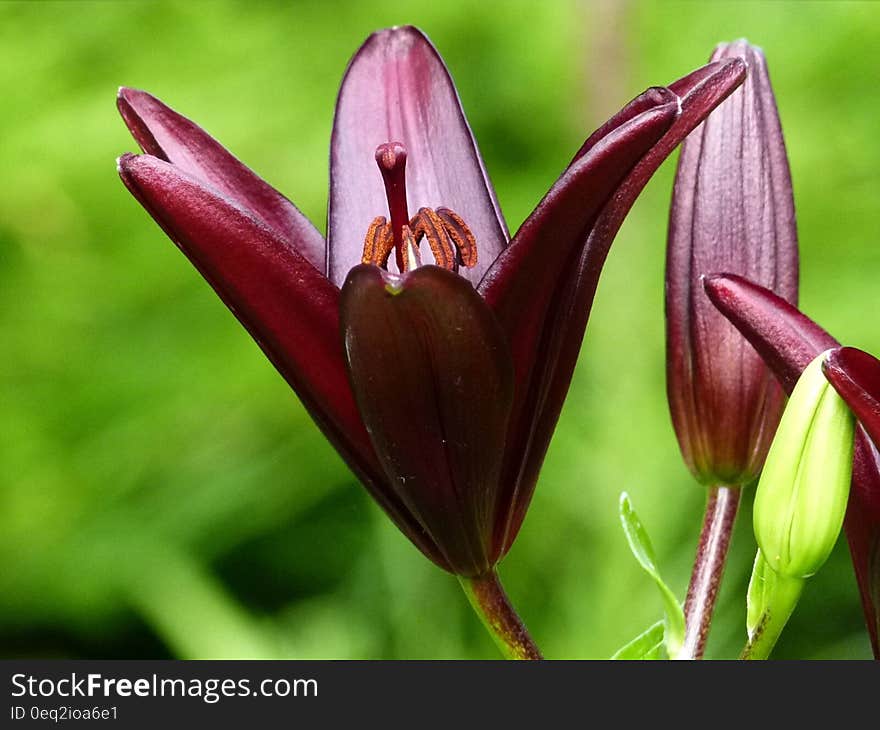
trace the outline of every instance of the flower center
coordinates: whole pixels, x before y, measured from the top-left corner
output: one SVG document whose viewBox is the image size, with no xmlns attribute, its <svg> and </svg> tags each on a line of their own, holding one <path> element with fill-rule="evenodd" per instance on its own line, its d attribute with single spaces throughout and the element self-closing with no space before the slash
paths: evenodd
<svg viewBox="0 0 880 730">
<path fill-rule="evenodd" d="M 375 158 L 383 179 L 390 217 L 389 222 L 384 215 L 376 217 L 369 226 L 365 238 L 362 262 L 386 268 L 391 251 L 395 251 L 396 264 L 400 272 L 408 271 L 422 265 L 419 244 L 422 238 L 426 238 L 437 265 L 456 272 L 460 265 L 471 267 L 477 263 L 476 239 L 461 217 L 449 208 L 441 207 L 435 209 L 423 207 L 410 219 L 406 199 L 405 167 L 407 154 L 405 146 L 397 141 L 381 144 L 376 150 Z"/>
</svg>

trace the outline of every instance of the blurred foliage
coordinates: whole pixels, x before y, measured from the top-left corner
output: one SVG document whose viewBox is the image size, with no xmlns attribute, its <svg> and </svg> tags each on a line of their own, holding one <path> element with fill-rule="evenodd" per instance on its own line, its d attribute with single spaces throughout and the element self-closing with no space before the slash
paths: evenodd
<svg viewBox="0 0 880 730">
<path fill-rule="evenodd" d="M 876 92 L 876 50 L 880 45 L 880 5 L 872 3 L 528 2 L 129 2 L 0 2 L 0 343 L 0 654 L 8 656 L 495 658 L 496 652 L 453 579 L 429 564 L 372 504 L 246 333 L 120 184 L 112 160 L 135 146 L 113 108 L 118 84 L 145 88 L 199 122 L 324 227 L 328 137 L 338 82 L 351 54 L 370 31 L 388 25 L 413 22 L 428 32 L 450 66 L 512 228 L 522 221 L 591 129 L 645 86 L 669 82 L 704 62 L 716 42 L 745 36 L 766 49 L 793 167 L 802 251 L 802 307 L 845 342 L 880 352 L 877 234 L 880 96 Z M 513 599 L 549 657 L 605 657 L 661 616 L 660 599 L 629 553 L 615 512 L 619 491 L 628 490 L 638 502 L 669 584 L 683 597 L 705 497 L 681 463 L 667 411 L 664 386 L 663 265 L 667 209 L 674 166 L 670 161 L 645 191 L 619 237 L 604 274 L 574 383 L 525 528 L 501 571 Z M 842 543 L 808 589 L 775 654 L 780 657 L 868 657 L 868 647 L 848 553 Z M 738 525 L 708 654 L 734 657 L 744 640 L 745 590 L 754 550 L 748 494 Z"/>
</svg>

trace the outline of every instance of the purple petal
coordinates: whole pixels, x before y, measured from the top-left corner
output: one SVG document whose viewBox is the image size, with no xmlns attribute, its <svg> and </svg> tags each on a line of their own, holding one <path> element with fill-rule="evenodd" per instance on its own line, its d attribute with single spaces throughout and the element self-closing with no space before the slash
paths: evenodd
<svg viewBox="0 0 880 730">
<path fill-rule="evenodd" d="M 641 114 L 666 104 L 673 103 L 678 104 L 678 96 L 667 88 L 663 87 L 652 87 L 636 97 L 589 136 L 575 154 L 569 167 L 591 150 L 596 144 L 614 130 Z"/>
<path fill-rule="evenodd" d="M 699 89 L 704 89 L 700 93 L 709 97 L 720 92 L 723 100 L 731 91 L 724 92 L 724 88 L 729 84 L 729 73 L 737 73 L 727 61 L 712 60 L 707 64 L 668 85 L 666 88 L 681 98 L 690 96 Z M 747 71 L 743 66 L 742 71 Z"/>
<path fill-rule="evenodd" d="M 356 406 L 345 369 L 339 334 L 338 301 L 340 291 L 275 232 L 177 167 L 148 155 L 124 155 L 119 161 L 119 173 L 126 186 L 188 258 L 228 306 L 301 399 L 313 419 L 378 502 L 387 510 L 406 534 L 431 558 L 444 565 L 432 544 L 387 487 Z"/>
<path fill-rule="evenodd" d="M 823 364 L 823 369 L 827 378 L 845 401 L 871 437 L 875 444 L 880 444 L 880 361 L 869 354 L 855 348 L 846 347 L 835 350 L 830 353 Z"/>
<path fill-rule="evenodd" d="M 507 520 L 505 551 L 511 545 L 528 507 L 540 469 L 567 393 L 585 330 L 600 274 L 612 242 L 626 215 L 651 176 L 670 153 L 711 111 L 744 80 L 746 65 L 739 59 L 710 65 L 710 71 L 703 69 L 694 72 L 700 82 L 675 82 L 688 93 L 680 99 L 680 113 L 666 133 L 638 162 L 603 208 L 593 223 L 584 230 L 568 262 L 564 278 L 556 284 L 556 292 L 547 313 L 541 339 L 532 355 L 535 368 L 523 399 L 523 413 L 532 414 L 530 418 L 524 418 L 511 435 L 511 460 L 505 468 L 505 483 L 511 485 L 511 512 L 499 518 Z"/>
<path fill-rule="evenodd" d="M 877 449 L 880 439 L 880 360 L 856 348 L 840 348 L 830 352 L 823 365 L 825 375 L 852 410 L 861 423 L 857 436 L 851 502 L 852 506 L 847 515 L 847 534 L 852 555 L 862 558 L 854 561 L 866 616 L 871 632 L 875 656 L 880 659 L 880 644 L 877 640 L 880 629 L 880 454 Z"/>
<path fill-rule="evenodd" d="M 325 266 L 325 243 L 323 237 L 307 218 L 285 197 L 244 165 L 195 123 L 175 112 L 153 96 L 143 91 L 123 87 L 118 92 L 117 105 L 125 123 L 144 152 L 171 163 L 233 201 L 275 232 L 282 239 L 293 244 L 305 258 L 323 273 Z"/>
<path fill-rule="evenodd" d="M 880 454 L 877 447 L 867 435 L 860 425 L 856 433 L 852 484 L 844 527 L 860 592 L 863 609 L 875 659 L 880 659 Z"/>
<path fill-rule="evenodd" d="M 358 266 L 349 273 L 341 295 L 341 322 L 350 379 L 365 424 L 391 487 L 439 548 L 454 573 L 467 576 L 483 575 L 491 569 L 497 557 L 490 551 L 504 443 L 513 395 L 512 365 L 503 334 L 493 316 L 473 287 L 459 275 L 434 266 L 424 266 L 400 277 L 373 266 Z"/>
<path fill-rule="evenodd" d="M 557 289 L 560 274 L 585 236 L 601 207 L 636 163 L 670 126 L 677 113 L 677 102 L 663 104 L 632 118 L 613 130 L 568 168 L 521 227 L 509 246 L 498 258 L 477 289 L 497 316 L 509 340 L 516 369 L 517 393 L 525 393 L 534 363 L 536 346 L 544 331 L 547 309 Z"/>
<path fill-rule="evenodd" d="M 389 214 L 381 176 L 374 159 L 375 149 L 384 142 L 402 142 L 407 150 L 408 203 L 411 216 L 421 207 L 447 207 L 459 214 L 474 233 L 478 248 L 478 263 L 471 269 L 461 269 L 461 274 L 475 284 L 507 244 L 508 234 L 495 195 L 451 78 L 438 52 L 418 29 L 406 25 L 373 33 L 352 59 L 339 92 L 331 144 L 330 197 L 328 224 L 329 257 L 328 276 L 340 286 L 351 268 L 361 262 L 365 235 L 372 219 Z"/>
<path fill-rule="evenodd" d="M 838 346 L 837 340 L 785 300 L 766 289 L 737 276 L 715 275 L 704 278 L 704 287 L 711 301 L 741 332 L 768 364 L 786 391 L 790 394 L 802 371 L 821 352 Z M 880 659 L 880 601 L 880 562 L 880 457 L 861 425 L 856 434 L 852 483 L 844 527 L 848 541 L 875 657 Z"/>
<path fill-rule="evenodd" d="M 819 354 L 825 350 L 838 346 L 838 342 L 814 322 L 787 301 L 765 288 L 736 275 L 714 274 L 703 278 L 704 288 L 709 298 L 719 311 L 733 323 L 770 367 L 786 391 L 790 393 L 804 368 Z"/>
<path fill-rule="evenodd" d="M 712 60 L 742 57 L 750 67 L 747 79 L 683 144 L 674 188 L 669 229 L 666 275 L 667 389 L 672 419 L 685 461 L 697 479 L 705 483 L 743 484 L 751 482 L 761 469 L 783 408 L 782 391 L 761 358 L 705 296 L 699 277 L 715 271 L 735 272 L 770 288 L 792 303 L 797 303 L 798 257 L 791 182 L 777 110 L 762 54 L 743 41 L 717 48 Z"/>
</svg>

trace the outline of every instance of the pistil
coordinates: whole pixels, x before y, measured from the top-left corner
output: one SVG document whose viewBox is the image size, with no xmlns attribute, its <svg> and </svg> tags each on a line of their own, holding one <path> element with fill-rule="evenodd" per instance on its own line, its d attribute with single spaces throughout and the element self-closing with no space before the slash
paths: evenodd
<svg viewBox="0 0 880 730">
<path fill-rule="evenodd" d="M 398 269 L 402 271 L 406 270 L 406 263 L 403 229 L 410 224 L 406 195 L 406 187 L 405 172 L 407 153 L 403 144 L 399 142 L 389 142 L 381 145 L 376 149 L 375 158 L 383 178 L 391 221 L 391 231 Z"/>
</svg>

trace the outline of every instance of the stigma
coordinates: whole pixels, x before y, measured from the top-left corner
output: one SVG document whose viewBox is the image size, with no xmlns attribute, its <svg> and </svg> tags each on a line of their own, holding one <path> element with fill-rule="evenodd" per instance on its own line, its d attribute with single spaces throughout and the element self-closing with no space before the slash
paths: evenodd
<svg viewBox="0 0 880 730">
<path fill-rule="evenodd" d="M 405 146 L 397 141 L 381 144 L 376 150 L 375 158 L 384 182 L 390 220 L 383 216 L 378 216 L 370 223 L 365 237 L 362 262 L 386 268 L 392 252 L 399 272 L 409 271 L 421 265 L 420 243 L 423 238 L 427 241 L 436 265 L 456 272 L 460 266 L 471 267 L 477 263 L 477 251 L 475 237 L 461 217 L 449 208 L 443 207 L 434 208 L 422 207 L 413 217 L 409 216 L 407 205 L 405 171 L 407 153 Z"/>
</svg>

